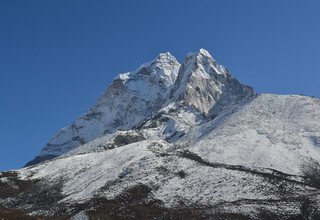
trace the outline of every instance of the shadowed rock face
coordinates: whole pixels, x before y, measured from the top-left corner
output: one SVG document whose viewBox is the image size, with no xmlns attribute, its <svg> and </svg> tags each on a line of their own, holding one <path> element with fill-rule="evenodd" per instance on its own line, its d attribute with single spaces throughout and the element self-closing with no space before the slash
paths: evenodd
<svg viewBox="0 0 320 220">
<path fill-rule="evenodd" d="M 136 135 L 124 134 L 120 134 L 116 136 L 114 140 L 114 145 L 117 146 L 117 147 L 126 145 L 137 142 L 144 140 L 146 139 L 141 135 Z"/>
<path fill-rule="evenodd" d="M 181 68 L 173 91 L 172 92 L 174 98 L 180 101 L 184 101 L 185 103 L 194 107 L 201 112 L 207 115 L 218 113 L 224 108 L 240 101 L 244 99 L 255 95 L 255 91 L 250 87 L 242 84 L 230 74 L 228 70 L 222 66 L 216 63 L 216 62 L 206 50 L 202 49 L 197 54 L 189 54 Z"/>
<path fill-rule="evenodd" d="M 58 156 L 54 155 L 45 155 L 41 156 L 43 155 L 39 156 L 36 157 L 32 160 L 28 162 L 25 166 L 26 167 L 38 164 L 48 160 L 50 160 Z"/>
</svg>

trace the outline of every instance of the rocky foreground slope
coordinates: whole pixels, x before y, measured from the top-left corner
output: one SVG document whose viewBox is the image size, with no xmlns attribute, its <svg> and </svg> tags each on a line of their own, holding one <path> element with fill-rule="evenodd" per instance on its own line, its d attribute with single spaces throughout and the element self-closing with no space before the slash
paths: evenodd
<svg viewBox="0 0 320 220">
<path fill-rule="evenodd" d="M 143 65 L 136 71 L 119 75 L 100 98 L 95 106 L 69 126 L 59 131 L 48 143 L 37 157 L 28 163 L 26 168 L 8 172 L 0 173 L 0 218 L 2 209 L 8 212 L 19 210 L 19 214 L 58 219 L 224 219 L 320 219 L 320 100 L 312 97 L 293 95 L 256 94 L 252 88 L 238 82 L 225 67 L 218 64 L 205 49 L 201 49 L 196 53 L 188 55 L 182 65 L 169 53 L 161 54 L 154 60 Z"/>
</svg>

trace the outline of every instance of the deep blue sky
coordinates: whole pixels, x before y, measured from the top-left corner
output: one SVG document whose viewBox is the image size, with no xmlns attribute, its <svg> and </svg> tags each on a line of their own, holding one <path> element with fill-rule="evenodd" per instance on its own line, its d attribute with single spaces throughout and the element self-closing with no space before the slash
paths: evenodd
<svg viewBox="0 0 320 220">
<path fill-rule="evenodd" d="M 69 124 L 78 116 L 86 111 L 97 99 L 106 87 L 118 73 L 134 70 L 142 63 L 151 60 L 160 52 L 169 51 L 182 62 L 187 52 L 207 48 L 218 62 L 228 67 L 239 80 L 256 88 L 259 93 L 265 92 L 286 94 L 293 93 L 320 96 L 320 0 L 297 1 L 293 0 L 198 0 L 163 0 L 159 1 L 147 0 L 106 0 L 102 1 L 76 0 L 53 0 L 49 1 L 37 0 L 0 0 L 0 99 L 1 103 L 0 114 L 0 170 L 19 168 L 36 155 L 57 130 Z"/>
</svg>

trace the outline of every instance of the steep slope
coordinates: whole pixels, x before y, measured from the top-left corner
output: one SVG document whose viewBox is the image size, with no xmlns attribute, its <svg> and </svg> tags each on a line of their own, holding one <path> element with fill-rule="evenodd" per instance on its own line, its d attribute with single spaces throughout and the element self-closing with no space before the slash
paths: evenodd
<svg viewBox="0 0 320 220">
<path fill-rule="evenodd" d="M 104 135 L 119 130 L 126 130 L 158 111 L 162 107 L 163 103 L 167 100 L 176 79 L 180 65 L 176 59 L 170 53 L 163 53 L 151 62 L 144 64 L 136 71 L 129 73 L 121 74 L 114 80 L 112 84 L 99 99 L 96 105 L 91 108 L 88 113 L 80 117 L 68 127 L 61 129 L 47 144 L 43 149 L 38 157 L 28 163 L 27 166 L 41 162 L 48 159 L 51 159 Z"/>
<path fill-rule="evenodd" d="M 189 53 L 184 63 L 181 68 L 174 88 L 172 91 L 173 96 L 175 100 L 180 101 L 192 106 L 201 112 L 207 115 L 209 114 L 217 114 L 224 108 L 248 97 L 255 95 L 255 91 L 250 87 L 239 83 L 229 72 L 226 68 L 218 64 L 206 50 L 201 49 L 196 53 Z"/>
</svg>

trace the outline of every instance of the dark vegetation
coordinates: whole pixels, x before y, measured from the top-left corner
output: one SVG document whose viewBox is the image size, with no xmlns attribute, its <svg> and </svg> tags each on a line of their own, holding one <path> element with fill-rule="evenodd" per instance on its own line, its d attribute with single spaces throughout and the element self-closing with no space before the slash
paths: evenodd
<svg viewBox="0 0 320 220">
<path fill-rule="evenodd" d="M 7 199 L 7 201 L 1 203 L 1 205 L 9 209 L 22 210 L 26 212 L 30 212 L 36 210 L 44 210 L 49 212 L 49 213 L 66 213 L 66 208 L 61 204 L 56 203 L 63 198 L 61 194 L 61 183 L 51 185 L 40 180 L 23 180 L 19 179 L 16 172 L 5 172 L 0 174 L 0 178 L 6 177 L 8 181 L 4 182 L 0 182 L 0 199 Z M 63 214 L 59 216 L 56 217 L 63 217 Z M 19 216 L 20 214 L 18 211 L 17 213 Z"/>
<path fill-rule="evenodd" d="M 313 187 L 317 189 L 320 189 L 320 169 L 316 168 L 310 169 L 311 174 L 305 175 L 309 177 L 307 177 L 307 181 L 303 182 L 301 182 L 291 178 L 289 177 L 295 177 L 292 175 L 286 174 L 277 170 L 267 169 L 264 170 L 269 171 L 271 172 L 264 172 L 254 169 L 240 165 L 233 165 L 218 163 L 212 163 L 205 160 L 198 155 L 188 150 L 186 150 L 179 152 L 180 156 L 188 159 L 193 160 L 205 166 L 207 166 L 215 168 L 222 168 L 230 170 L 234 170 L 260 176 L 271 182 L 279 181 L 283 181 L 304 186 L 308 186 Z"/>
<path fill-rule="evenodd" d="M 288 175 L 275 170 L 256 170 L 244 166 L 230 165 L 209 162 L 205 160 L 198 155 L 186 150 L 179 152 L 179 156 L 192 160 L 204 166 L 234 170 L 260 176 L 264 178 L 275 186 L 275 192 L 279 194 L 279 199 L 273 200 L 254 200 L 246 199 L 230 202 L 225 202 L 204 206 L 198 206 L 197 204 L 187 205 L 181 199 L 181 204 L 171 208 L 166 208 L 162 201 L 154 199 L 152 192 L 152 188 L 143 184 L 138 184 L 123 190 L 118 196 L 113 199 L 109 199 L 97 197 L 85 202 L 71 205 L 57 203 L 64 197 L 61 195 L 62 179 L 59 184 L 52 185 L 42 180 L 20 180 L 16 172 L 10 172 L 0 173 L 0 178 L 6 177 L 8 181 L 0 181 L 0 220 L 5 219 L 40 219 L 67 219 L 78 212 L 83 211 L 92 219 L 139 219 L 143 220 L 150 219 L 175 219 L 182 220 L 187 219 L 242 220 L 248 219 L 277 220 L 316 220 L 320 219 L 320 210 L 313 198 L 308 196 L 300 196 L 294 192 L 290 192 L 290 185 L 309 186 L 313 186 L 316 194 L 320 188 L 319 181 L 319 164 L 315 163 L 309 163 L 304 166 L 304 171 L 305 181 L 301 182 L 293 179 L 291 175 Z M 51 217 L 32 217 L 25 214 L 37 210 L 41 214 L 41 210 L 48 211 Z M 274 207 L 291 207 L 293 206 L 298 207 L 298 213 L 275 211 Z M 248 205 L 254 207 L 255 214 L 249 216 L 241 212 L 241 207 L 247 207 Z M 187 180 L 188 175 L 186 170 L 179 170 L 176 175 Z M 224 210 L 225 207 L 236 207 L 238 211 L 234 213 L 230 213 Z M 164 168 L 159 167 L 159 170 L 164 173 L 169 172 Z M 4 202 L 6 198 L 15 198 L 9 202 Z"/>
<path fill-rule="evenodd" d="M 163 203 L 159 200 L 151 199 L 151 188 L 142 184 L 139 184 L 130 188 L 126 189 L 118 196 L 113 200 L 108 200 L 104 198 L 96 198 L 74 208 L 74 212 L 76 213 L 81 210 L 88 210 L 87 213 L 92 220 L 105 219 L 109 220 L 126 219 L 134 219 L 145 220 L 149 219 L 174 220 L 187 220 L 210 219 L 232 220 L 235 219 L 249 219 L 249 217 L 241 214 L 227 213 L 207 213 L 208 207 L 176 207 L 172 209 L 165 208 Z"/>
<path fill-rule="evenodd" d="M 186 175 L 185 171 L 181 170 L 182 171 L 177 172 L 177 175 L 181 178 L 185 178 L 187 174 Z"/>
<path fill-rule="evenodd" d="M 28 216 L 27 214 L 22 212 L 23 211 L 14 210 L 2 207 L 0 207 L 0 219 L 3 220 L 11 220 L 9 219 L 16 220 L 40 220 L 44 219 L 44 218 Z"/>
<path fill-rule="evenodd" d="M 251 219 L 274 220 L 305 220 L 316 220 L 320 217 L 319 212 L 315 209 L 314 204 L 309 198 L 305 197 L 299 198 L 301 201 L 287 201 L 287 203 L 296 202 L 300 205 L 300 214 L 277 213 L 261 207 L 256 217 L 251 217 L 242 213 L 231 213 L 222 211 L 221 207 L 233 206 L 238 207 L 244 207 L 249 204 L 264 207 L 269 204 L 271 207 L 283 205 L 283 201 L 271 200 L 245 200 L 221 203 L 211 206 L 199 206 L 195 205 L 189 206 L 184 205 L 184 203 L 171 209 L 166 208 L 162 202 L 153 198 L 151 188 L 143 184 L 138 184 L 122 191 L 118 196 L 113 199 L 109 200 L 105 198 L 95 198 L 81 204 L 75 204 L 70 207 L 71 212 L 67 213 L 67 210 L 60 210 L 51 217 L 32 217 L 27 215 L 23 212 L 16 210 L 0 207 L 0 219 L 21 219 L 32 220 L 36 219 L 40 220 L 45 219 L 69 219 L 69 217 L 79 212 L 83 211 L 93 220 L 104 219 L 108 220 L 129 219 L 137 219 L 145 220 L 149 219 L 174 220 L 196 220 L 200 219 L 225 220 L 247 220 Z M 57 206 L 57 202 L 52 202 L 51 207 Z"/>
<path fill-rule="evenodd" d="M 320 189 L 320 165 L 317 161 L 311 160 L 310 160 L 302 166 L 302 171 L 305 178 L 305 181 L 309 184 L 314 186 Z"/>
</svg>

